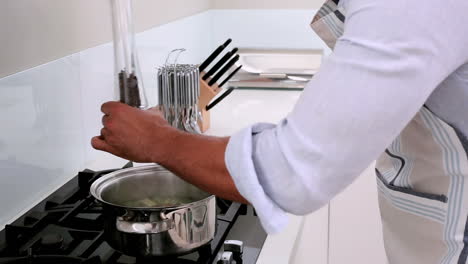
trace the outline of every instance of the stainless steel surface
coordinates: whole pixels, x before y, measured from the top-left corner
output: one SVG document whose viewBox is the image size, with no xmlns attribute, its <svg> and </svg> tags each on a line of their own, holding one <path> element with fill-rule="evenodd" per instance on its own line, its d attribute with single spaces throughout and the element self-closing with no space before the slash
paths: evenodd
<svg viewBox="0 0 468 264">
<path fill-rule="evenodd" d="M 216 204 L 215 197 L 182 180 L 159 165 L 153 165 L 126 169 L 111 173 L 99 179 L 92 185 L 90 190 L 92 195 L 103 204 L 105 219 L 105 238 L 112 247 L 128 255 L 135 256 L 148 257 L 185 254 L 194 250 L 208 243 L 214 238 L 216 218 Z M 147 197 L 176 198 L 190 199 L 191 203 L 167 207 L 125 207 L 126 202 L 149 198 Z"/>
<path fill-rule="evenodd" d="M 130 217 L 126 216 L 117 217 L 116 224 L 116 230 L 126 233 L 143 234 L 155 234 L 167 231 L 175 228 L 175 224 L 173 220 L 169 218 L 164 218 L 162 220 L 155 222 L 132 222 Z"/>
<path fill-rule="evenodd" d="M 229 82 L 229 87 L 242 88 L 280 88 L 303 89 L 320 67 L 323 57 L 323 50 L 297 50 L 275 49 L 245 49 L 239 49 L 240 59 L 238 63 L 243 65 L 243 69 Z"/>
<path fill-rule="evenodd" d="M 172 64 L 169 64 L 169 59 L 174 52 L 179 51 L 183 52 L 184 48 L 172 51 L 163 67 L 158 68 L 157 77 L 159 100 L 158 104 L 162 109 L 165 117 L 171 125 L 185 131 L 193 133 L 201 133 L 198 123 L 201 115 L 198 106 L 198 102 L 200 94 L 199 77 L 199 69 L 197 65 L 185 64 L 177 64 L 177 57 Z"/>
</svg>

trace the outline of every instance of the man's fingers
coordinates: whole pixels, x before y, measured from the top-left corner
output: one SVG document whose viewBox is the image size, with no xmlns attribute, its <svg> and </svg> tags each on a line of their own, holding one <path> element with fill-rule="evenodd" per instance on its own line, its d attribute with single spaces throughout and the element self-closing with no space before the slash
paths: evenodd
<svg viewBox="0 0 468 264">
<path fill-rule="evenodd" d="M 120 153 L 115 148 L 108 144 L 102 136 L 95 136 L 97 137 L 93 137 L 91 141 L 91 144 L 95 149 L 103 151 L 108 152 L 115 155 L 120 156 Z"/>
<path fill-rule="evenodd" d="M 107 102 L 103 104 L 102 104 L 101 108 L 101 112 L 105 114 L 105 115 L 109 115 L 116 110 L 114 109 L 118 107 L 122 104 L 120 102 L 110 101 L 111 102 Z"/>
<path fill-rule="evenodd" d="M 107 144 L 102 136 L 92 137 L 91 143 L 92 147 L 98 150 L 101 150 L 109 152 L 109 151 L 111 147 Z"/>
<path fill-rule="evenodd" d="M 102 124 L 105 128 L 109 122 L 110 118 L 110 116 L 108 115 L 104 115 L 102 118 Z"/>
<path fill-rule="evenodd" d="M 109 134 L 109 130 L 105 128 L 102 128 L 100 132 L 100 134 L 101 138 L 105 140 L 107 137 L 108 139 Z"/>
<path fill-rule="evenodd" d="M 105 114 L 105 115 L 109 115 L 111 111 L 112 106 L 112 102 L 107 102 L 101 105 L 101 112 Z"/>
</svg>

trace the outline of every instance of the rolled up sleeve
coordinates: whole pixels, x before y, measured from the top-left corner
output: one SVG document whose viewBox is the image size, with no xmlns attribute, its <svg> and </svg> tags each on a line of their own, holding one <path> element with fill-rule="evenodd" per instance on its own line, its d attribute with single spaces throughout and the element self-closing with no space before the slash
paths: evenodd
<svg viewBox="0 0 468 264">
<path fill-rule="evenodd" d="M 287 216 L 284 210 L 279 207 L 265 192 L 259 178 L 254 164 L 253 155 L 254 142 L 257 134 L 268 131 L 272 131 L 276 125 L 261 123 L 242 130 L 231 137 L 227 147 L 225 158 L 227 167 L 240 193 L 257 209 L 257 213 L 262 224 L 266 231 L 270 234 L 276 233 L 283 229 L 287 223 Z M 270 219 L 276 219 L 273 221 Z"/>
</svg>

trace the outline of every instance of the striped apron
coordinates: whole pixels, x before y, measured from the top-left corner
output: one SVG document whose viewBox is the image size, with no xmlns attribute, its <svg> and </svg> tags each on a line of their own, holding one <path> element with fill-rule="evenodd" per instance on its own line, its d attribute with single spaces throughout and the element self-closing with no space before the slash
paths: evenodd
<svg viewBox="0 0 468 264">
<path fill-rule="evenodd" d="M 456 130 L 437 116 L 425 105 L 394 141 L 379 158 L 377 162 L 376 171 L 385 247 L 389 264 L 466 264 L 468 253 L 468 147 L 464 146 Z M 344 33 L 345 11 L 339 4 L 339 0 L 328 0 L 317 13 L 310 25 L 332 50 L 338 38 Z"/>
</svg>

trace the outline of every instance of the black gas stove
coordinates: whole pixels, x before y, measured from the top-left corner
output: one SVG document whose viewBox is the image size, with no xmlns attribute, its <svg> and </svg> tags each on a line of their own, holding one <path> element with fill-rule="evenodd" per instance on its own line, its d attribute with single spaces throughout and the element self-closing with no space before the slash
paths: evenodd
<svg viewBox="0 0 468 264">
<path fill-rule="evenodd" d="M 89 194 L 89 189 L 92 183 L 101 176 L 116 170 L 97 171 L 87 170 L 83 171 L 47 198 L 0 232 L 0 264 L 13 263 L 26 263 L 31 264 L 38 263 L 125 264 L 140 263 L 167 264 L 174 263 L 233 264 L 251 264 L 255 263 L 266 236 L 255 217 L 246 215 L 253 210 L 247 206 L 217 198 L 217 222 L 216 235 L 213 241 L 209 244 L 188 255 L 170 258 L 142 259 L 124 255 L 112 249 L 104 239 L 102 206 Z M 131 167 L 131 162 L 125 167 Z"/>
</svg>

